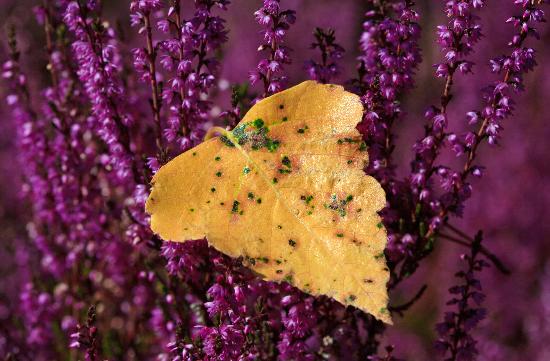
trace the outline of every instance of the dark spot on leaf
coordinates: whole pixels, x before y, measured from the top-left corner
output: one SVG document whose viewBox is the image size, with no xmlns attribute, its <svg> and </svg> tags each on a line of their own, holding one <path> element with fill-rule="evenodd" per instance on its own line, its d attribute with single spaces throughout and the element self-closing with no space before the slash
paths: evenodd
<svg viewBox="0 0 550 361">
<path fill-rule="evenodd" d="M 309 195 L 305 197 L 305 202 L 308 206 L 309 205 L 311 201 L 312 201 L 314 197 L 311 195 Z"/>
<path fill-rule="evenodd" d="M 277 140 L 267 139 L 266 142 L 266 148 L 271 152 L 275 152 L 278 148 L 280 146 L 280 142 Z"/>
<path fill-rule="evenodd" d="M 296 242 L 294 240 L 290 239 L 289 238 L 288 242 L 291 247 L 295 247 L 296 246 Z"/>
<path fill-rule="evenodd" d="M 293 284 L 293 276 L 292 274 L 288 274 L 284 277 L 284 281 L 285 281 L 290 284 Z"/>
<path fill-rule="evenodd" d="M 236 199 L 233 203 L 231 212 L 233 213 L 237 213 L 239 211 L 239 207 L 240 201 L 239 203 Z"/>
<path fill-rule="evenodd" d="M 264 121 L 262 119 L 258 118 L 259 119 L 254 120 L 253 124 L 255 128 L 259 129 L 263 127 L 264 125 Z"/>
<path fill-rule="evenodd" d="M 284 155 L 286 156 L 283 156 L 282 160 L 282 164 L 288 167 L 292 166 L 291 165 L 291 162 L 288 156 Z"/>
<path fill-rule="evenodd" d="M 255 259 L 247 255 L 245 257 L 245 261 L 252 265 L 255 265 L 256 262 Z"/>
</svg>

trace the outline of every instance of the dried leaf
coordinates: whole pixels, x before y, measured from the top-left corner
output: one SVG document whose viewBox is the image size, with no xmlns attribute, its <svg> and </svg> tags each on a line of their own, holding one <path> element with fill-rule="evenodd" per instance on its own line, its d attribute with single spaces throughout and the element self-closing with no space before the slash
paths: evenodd
<svg viewBox="0 0 550 361">
<path fill-rule="evenodd" d="M 153 179 L 153 189 L 145 207 L 151 216 L 151 227 L 162 239 L 181 242 L 206 237 L 213 247 L 232 257 L 242 257 L 245 264 L 268 280 L 285 281 L 312 295 L 327 295 L 344 304 L 355 306 L 390 324 L 391 319 L 386 307 L 388 299 L 386 285 L 389 275 L 384 256 L 386 234 L 377 211 L 385 205 L 384 192 L 375 179 L 365 174 L 363 170 L 368 161 L 366 147 L 356 127 L 362 116 L 362 106 L 358 97 L 334 85 L 324 85 L 308 81 L 263 100 L 254 106 L 232 132 L 217 129 L 223 136 L 210 139 L 174 159 L 160 169 Z"/>
</svg>

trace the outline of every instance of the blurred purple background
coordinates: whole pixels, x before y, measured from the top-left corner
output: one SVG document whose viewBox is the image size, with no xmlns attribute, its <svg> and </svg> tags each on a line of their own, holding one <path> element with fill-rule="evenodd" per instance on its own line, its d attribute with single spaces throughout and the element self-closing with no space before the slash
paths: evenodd
<svg viewBox="0 0 550 361">
<path fill-rule="evenodd" d="M 482 228 L 486 236 L 485 245 L 498 255 L 513 272 L 508 277 L 491 268 L 483 272 L 482 281 L 487 298 L 488 317 L 476 332 L 481 360 L 550 360 L 550 211 L 550 162 L 548 140 L 550 136 L 548 104 L 550 83 L 550 27 L 541 27 L 541 41 L 537 45 L 539 66 L 526 79 L 527 91 L 518 97 L 514 116 L 505 123 L 505 130 L 500 146 L 482 151 L 482 164 L 487 167 L 486 176 L 474 185 L 474 196 L 468 201 L 464 218 L 455 222 L 470 234 Z M 397 343 L 396 354 L 410 361 L 431 360 L 433 355 L 434 325 L 441 317 L 448 296 L 447 289 L 458 266 L 458 254 L 464 250 L 449 244 L 439 248 L 425 260 L 419 271 L 391 296 L 396 300 L 405 298 L 423 284 L 428 284 L 428 291 L 403 319 L 397 318 L 384 343 Z M 342 62 L 343 73 L 337 80 L 342 83 L 354 75 L 362 20 L 365 7 L 357 0 L 295 0 L 282 2 L 297 11 L 297 21 L 289 33 L 287 46 L 291 46 L 293 63 L 287 67 L 291 86 L 307 78 L 303 63 L 317 54 L 308 47 L 313 40 L 312 32 L 315 26 L 335 28 L 338 42 L 347 50 Z M 14 244 L 25 241 L 27 210 L 18 198 L 20 172 L 14 160 L 13 125 L 3 102 L 0 106 L 0 173 L 3 177 L 0 192 L 0 322 L 9 316 L 9 305 L 17 303 L 18 281 L 17 274 L 25 271 L 14 254 Z M 443 82 L 434 77 L 432 65 L 442 58 L 435 41 L 435 26 L 444 22 L 443 1 L 417 0 L 423 33 L 421 42 L 423 61 L 416 77 L 416 88 L 403 99 L 405 115 L 397 128 L 399 137 L 395 160 L 407 170 L 412 156 L 411 146 L 421 133 L 424 122 L 423 113 L 428 105 L 439 102 Z M 480 105 L 480 89 L 495 78 L 489 71 L 488 59 L 505 51 L 506 42 L 511 36 L 512 28 L 504 25 L 512 10 L 513 1 L 494 1 L 481 12 L 484 37 L 476 48 L 474 75 L 457 77 L 455 97 L 449 109 L 450 118 L 458 123 L 463 119 L 466 111 Z M 222 82 L 230 84 L 247 81 L 249 73 L 261 57 L 256 51 L 260 39 L 259 30 L 252 14 L 260 5 L 258 1 L 233 0 L 226 15 L 229 39 L 222 52 Z M 35 80 L 44 79 L 43 33 L 30 11 L 35 2 L 26 0 L 1 0 L 0 5 L 0 24 L 13 23 L 17 28 L 25 71 Z M 126 35 L 125 46 L 130 50 L 135 31 L 130 29 L 127 3 L 122 1 L 105 1 L 105 17 L 112 22 L 119 22 Z M 218 95 L 214 114 L 228 107 L 229 90 Z M 0 59 L 5 60 L 5 32 L 3 27 L 0 31 Z M 0 87 L 0 98 L 5 98 L 4 89 Z M 31 85 L 37 88 L 43 85 L 37 82 Z"/>
</svg>

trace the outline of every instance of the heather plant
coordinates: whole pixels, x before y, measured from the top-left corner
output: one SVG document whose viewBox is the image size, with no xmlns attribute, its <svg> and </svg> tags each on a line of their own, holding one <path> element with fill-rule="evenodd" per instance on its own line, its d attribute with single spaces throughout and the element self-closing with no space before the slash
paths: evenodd
<svg viewBox="0 0 550 361">
<path fill-rule="evenodd" d="M 12 21 L 5 31 L 2 73 L 5 103 L 2 128 L 10 139 L 0 155 L 8 154 L 10 169 L 21 178 L 1 188 L 2 203 L 16 193 L 16 202 L 24 205 L 6 213 L 6 248 L 0 256 L 17 266 L 12 277 L 17 287 L 0 287 L 0 353 L 5 359 L 22 360 L 84 359 L 89 360 L 398 360 L 409 356 L 407 340 L 390 334 L 416 317 L 430 333 L 431 360 L 521 360 L 524 355 L 511 349 L 524 346 L 490 336 L 501 328 L 512 339 L 516 330 L 540 350 L 527 353 L 532 360 L 544 360 L 549 354 L 544 335 L 550 335 L 547 306 L 538 299 L 548 299 L 548 249 L 540 240 L 522 254 L 525 259 L 542 258 L 529 269 L 496 239 L 489 243 L 478 229 L 489 235 L 493 226 L 475 221 L 492 200 L 490 173 L 500 174 L 498 149 L 508 135 L 502 130 L 520 119 L 528 129 L 529 117 L 513 110 L 544 95 L 531 93 L 528 74 L 537 68 L 535 45 L 548 41 L 543 0 L 449 0 L 445 1 L 369 0 L 361 5 L 362 21 L 344 26 L 357 28 L 356 45 L 340 37 L 341 30 L 325 19 L 311 19 L 315 8 L 341 5 L 279 0 L 259 0 L 252 10 L 235 0 L 140 0 L 116 3 L 93 0 L 31 2 L 40 45 L 28 49 L 29 28 Z M 385 190 L 387 205 L 380 213 L 389 238 L 385 254 L 390 274 L 390 312 L 397 326 L 390 326 L 351 306 L 345 306 L 325 296 L 314 297 L 285 282 L 268 282 L 247 269 L 243 258 L 233 259 L 215 250 L 203 239 L 180 243 L 162 241 L 151 231 L 145 205 L 155 172 L 174 157 L 200 143 L 212 125 L 234 126 L 253 104 L 304 79 L 340 84 L 360 96 L 364 111 L 359 128 L 370 156 L 366 173 L 376 178 Z M 515 278 L 520 287 L 534 268 L 541 274 L 534 300 L 539 310 L 491 308 L 492 292 L 502 286 L 484 283 L 496 277 Z M 444 287 L 447 304 L 438 314 L 422 314 L 415 308 L 439 282 L 425 273 L 433 259 L 444 256 L 446 269 L 453 273 L 457 247 L 465 264 Z M 259 41 L 241 63 L 252 64 L 241 79 L 226 75 L 237 70 L 224 68 L 225 53 L 238 26 L 249 26 Z M 494 54 L 480 45 L 492 36 L 487 27 L 508 39 Z M 415 105 L 417 89 L 436 94 L 425 104 Z M 302 44 L 291 42 L 306 17 L 313 28 L 298 36 Z M 250 26 L 230 20 L 232 12 L 250 20 Z M 440 12 L 438 26 L 426 20 L 429 12 Z M 468 103 L 461 98 L 465 86 L 477 101 Z M 528 312 L 534 313 L 527 326 L 516 326 Z M 487 11 L 496 8 L 506 16 L 487 18 Z M 477 187 L 482 176 L 489 188 Z M 421 79 L 433 77 L 430 88 Z M 413 289 L 407 284 L 421 277 Z M 529 232 L 530 239 L 545 236 Z"/>
</svg>

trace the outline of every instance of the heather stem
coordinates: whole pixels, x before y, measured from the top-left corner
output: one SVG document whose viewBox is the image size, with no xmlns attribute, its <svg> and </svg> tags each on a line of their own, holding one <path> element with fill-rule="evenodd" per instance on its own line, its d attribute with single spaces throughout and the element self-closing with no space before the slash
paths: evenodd
<svg viewBox="0 0 550 361">
<path fill-rule="evenodd" d="M 156 69 L 156 64 L 157 52 L 153 44 L 152 35 L 152 31 L 150 21 L 150 14 L 144 14 L 144 24 L 146 31 L 147 55 L 149 66 L 150 83 L 152 95 L 152 108 L 156 130 L 156 143 L 160 161 L 162 165 L 164 162 L 165 153 L 163 141 L 161 119 L 160 115 L 161 103 L 158 88 Z"/>
<path fill-rule="evenodd" d="M 333 29 L 328 29 L 316 28 L 314 32 L 315 42 L 311 44 L 311 48 L 314 49 L 318 48 L 321 56 L 321 61 L 320 63 L 312 59 L 305 63 L 305 68 L 307 71 L 310 78 L 318 81 L 324 84 L 331 82 L 332 78 L 336 76 L 340 73 L 340 68 L 337 62 L 343 56 L 344 50 L 340 45 L 336 43 L 335 32 Z"/>
<path fill-rule="evenodd" d="M 176 33 L 178 38 L 181 37 L 182 32 L 182 28 L 181 7 L 180 0 L 174 0 L 173 6 L 174 6 L 175 19 Z M 179 113 L 182 120 L 181 124 L 182 132 L 184 136 L 189 134 L 189 130 L 187 122 L 184 118 L 184 112 L 180 107 Z M 180 62 L 184 60 L 184 49 L 180 46 L 178 49 L 178 58 Z M 180 87 L 179 92 L 180 99 L 182 103 L 185 98 L 185 92 L 183 87 Z"/>
<path fill-rule="evenodd" d="M 491 261 L 498 270 L 504 274 L 509 275 L 511 272 L 497 256 L 482 245 L 480 245 L 479 251 Z M 473 241 L 471 242 L 465 241 L 449 235 L 439 232 L 438 236 L 442 238 L 461 245 L 467 247 L 472 247 Z"/>
<path fill-rule="evenodd" d="M 461 172 L 460 175 L 461 184 L 463 184 L 471 173 L 474 160 L 476 159 L 478 148 L 484 139 L 488 137 L 486 133 L 487 128 L 490 121 L 490 117 L 484 117 L 481 125 L 476 133 L 475 139 L 473 144 L 467 151 L 467 159 Z M 451 206 L 442 208 L 439 214 L 439 219 L 445 219 L 448 214 L 459 201 L 459 189 L 457 185 L 453 189 L 454 202 Z M 527 31 L 525 27 L 522 27 L 520 33 L 520 40 L 514 47 L 520 50 L 527 36 Z M 490 105 L 491 109 L 496 109 L 500 99 L 500 94 L 494 97 Z M 503 83 L 508 84 L 511 74 L 511 70 L 508 68 L 503 79 Z M 431 228 L 426 236 L 427 238 L 436 233 L 435 228 Z M 529 20 L 529 16 L 523 15 L 523 21 L 526 22 Z M 531 0 L 531 4 L 535 5 L 535 0 Z"/>
<path fill-rule="evenodd" d="M 285 35 L 288 30 L 295 20 L 295 12 L 292 10 L 280 10 L 280 0 L 263 0 L 263 6 L 255 14 L 256 19 L 260 25 L 265 26 L 262 31 L 263 37 L 263 42 L 258 49 L 260 51 L 268 51 L 267 58 L 261 60 L 258 64 L 255 70 L 251 72 L 250 77 L 251 83 L 254 84 L 261 81 L 263 86 L 263 91 L 262 96 L 255 100 L 260 100 L 281 90 L 287 78 L 282 74 L 284 70 L 283 65 L 292 63 L 289 54 L 290 49 L 283 45 Z"/>
<path fill-rule="evenodd" d="M 476 347 L 476 343 L 471 334 L 472 329 L 485 317 L 486 311 L 480 305 L 485 297 L 481 291 L 482 290 L 480 281 L 476 277 L 476 273 L 482 272 L 483 268 L 488 266 L 486 262 L 478 257 L 482 240 L 482 233 L 478 232 L 470 248 L 470 254 L 460 256 L 467 263 L 466 270 L 458 272 L 454 275 L 462 281 L 458 284 L 450 288 L 449 292 L 452 296 L 451 300 L 446 304 L 456 306 L 456 310 L 451 310 L 445 313 L 444 321 L 437 325 L 437 330 L 440 336 L 436 343 L 436 347 L 440 350 L 443 356 L 450 355 L 445 360 L 452 361 L 468 359 L 474 359 L 478 352 Z"/>
<path fill-rule="evenodd" d="M 52 60 L 52 56 L 54 49 L 53 45 L 52 34 L 53 26 L 51 22 L 51 17 L 49 7 L 47 1 L 43 1 L 43 6 L 46 14 L 44 24 L 45 31 L 46 37 L 46 46 L 48 57 L 49 62 L 47 67 L 51 75 L 52 83 L 53 87 L 57 88 L 58 83 L 58 79 L 56 70 L 54 64 Z"/>
<path fill-rule="evenodd" d="M 394 168 L 392 155 L 395 148 L 393 126 L 400 117 L 401 109 L 399 98 L 404 92 L 414 86 L 414 76 L 415 70 L 421 60 L 418 42 L 420 35 L 419 16 L 413 8 L 413 3 L 408 1 L 371 1 L 370 2 L 374 8 L 368 11 L 363 26 L 364 32 L 361 37 L 360 44 L 362 53 L 359 57 L 358 78 L 352 81 L 356 92 L 361 95 L 365 110 L 363 121 L 360 125 L 369 149 L 369 173 L 379 180 L 388 193 L 394 178 Z"/>
<path fill-rule="evenodd" d="M 97 357 L 97 327 L 95 326 L 96 320 L 96 309 L 94 305 L 89 307 L 87 317 L 86 326 L 88 330 L 89 334 L 89 344 L 86 351 L 87 357 L 87 361 L 96 361 Z"/>
<path fill-rule="evenodd" d="M 415 295 L 412 299 L 405 303 L 397 306 L 389 306 L 388 309 L 391 312 L 399 314 L 401 316 L 403 316 L 404 311 L 408 310 L 411 307 L 422 297 L 428 286 L 427 285 L 423 285 Z"/>
<path fill-rule="evenodd" d="M 136 184 L 142 184 L 142 176 L 139 171 L 136 161 L 136 157 L 131 146 L 131 138 L 129 130 L 123 123 L 121 115 L 114 99 L 110 96 L 106 94 L 102 94 L 113 113 L 113 119 L 119 135 L 117 139 L 122 146 L 127 155 L 131 158 L 131 165 L 130 165 L 133 178 Z M 100 70 L 106 77 L 106 64 L 101 53 L 104 49 L 101 39 L 95 32 L 88 21 L 88 12 L 86 6 L 82 5 L 80 1 L 76 2 L 80 18 L 83 21 L 77 25 L 83 27 L 86 38 L 91 48 L 99 63 Z"/>
</svg>

